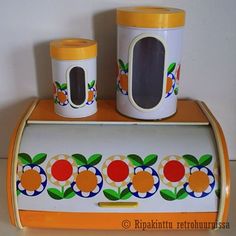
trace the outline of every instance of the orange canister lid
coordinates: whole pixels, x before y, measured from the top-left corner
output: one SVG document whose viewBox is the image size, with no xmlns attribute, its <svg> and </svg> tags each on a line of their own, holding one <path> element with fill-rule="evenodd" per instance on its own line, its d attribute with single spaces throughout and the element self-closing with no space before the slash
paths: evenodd
<svg viewBox="0 0 236 236">
<path fill-rule="evenodd" d="M 81 60 L 86 59 L 93 58 L 97 56 L 97 42 L 93 40 L 77 38 L 74 38 L 70 39 L 64 39 L 52 41 L 50 43 L 50 53 L 51 57 L 57 60 Z"/>
<path fill-rule="evenodd" d="M 117 11 L 117 24 L 122 26 L 126 26 L 144 28 L 175 28 L 184 26 L 185 22 L 185 11 L 180 9 L 165 7 L 143 6 L 139 6 L 141 7 L 136 7 L 118 8 Z"/>
</svg>

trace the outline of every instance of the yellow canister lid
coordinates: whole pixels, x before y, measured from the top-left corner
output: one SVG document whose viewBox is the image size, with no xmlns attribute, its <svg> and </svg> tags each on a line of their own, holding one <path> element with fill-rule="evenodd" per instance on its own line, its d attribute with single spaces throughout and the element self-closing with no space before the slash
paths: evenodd
<svg viewBox="0 0 236 236">
<path fill-rule="evenodd" d="M 96 41 L 87 39 L 75 38 L 71 38 L 73 39 L 64 39 L 52 41 L 50 43 L 50 54 L 52 58 L 59 60 L 79 60 L 93 58 L 97 56 L 97 45 Z"/>
<path fill-rule="evenodd" d="M 122 26 L 126 26 L 144 28 L 175 28 L 184 26 L 185 22 L 185 11 L 180 9 L 164 7 L 159 7 L 149 6 L 145 7 L 141 6 L 140 7 L 136 7 L 118 8 L 117 11 L 117 24 Z"/>
</svg>

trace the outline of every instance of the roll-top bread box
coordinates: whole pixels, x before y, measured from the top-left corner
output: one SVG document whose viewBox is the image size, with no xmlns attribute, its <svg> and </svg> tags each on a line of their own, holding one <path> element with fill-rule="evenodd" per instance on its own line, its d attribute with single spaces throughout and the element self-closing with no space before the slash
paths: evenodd
<svg viewBox="0 0 236 236">
<path fill-rule="evenodd" d="M 203 222 L 208 222 L 206 229 L 211 229 L 227 221 L 229 202 L 230 181 L 228 156 L 226 144 L 221 127 L 207 107 L 203 102 L 190 100 L 179 100 L 177 113 L 173 116 L 163 120 L 157 121 L 152 120 L 144 121 L 126 117 L 115 111 L 115 102 L 110 100 L 98 100 L 98 112 L 91 116 L 83 118 L 69 118 L 61 117 L 53 112 L 53 100 L 35 100 L 27 110 L 12 135 L 9 154 L 7 180 L 8 204 L 11 222 L 19 228 L 31 227 L 44 228 L 141 230 L 146 229 L 183 229 L 183 222 L 190 222 L 189 230 L 191 225 L 198 226 Z"/>
</svg>

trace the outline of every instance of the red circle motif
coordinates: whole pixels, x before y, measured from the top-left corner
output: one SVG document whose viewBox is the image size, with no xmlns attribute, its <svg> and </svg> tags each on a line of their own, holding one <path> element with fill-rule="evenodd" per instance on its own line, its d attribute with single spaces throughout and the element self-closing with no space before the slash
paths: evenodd
<svg viewBox="0 0 236 236">
<path fill-rule="evenodd" d="M 176 182 L 181 180 L 184 177 L 185 173 L 185 169 L 182 163 L 178 161 L 174 160 L 170 160 L 172 161 L 167 162 L 164 167 L 163 171 L 165 178 L 172 182 Z"/>
<path fill-rule="evenodd" d="M 107 170 L 107 174 L 109 178 L 115 182 L 121 182 L 125 180 L 128 177 L 129 173 L 129 168 L 127 164 L 124 161 L 120 160 L 114 160 L 108 165 Z"/>
<path fill-rule="evenodd" d="M 65 181 L 71 177 L 73 170 L 72 166 L 70 162 L 66 160 L 58 160 L 52 165 L 51 169 L 51 173 L 54 178 L 59 181 Z"/>
</svg>

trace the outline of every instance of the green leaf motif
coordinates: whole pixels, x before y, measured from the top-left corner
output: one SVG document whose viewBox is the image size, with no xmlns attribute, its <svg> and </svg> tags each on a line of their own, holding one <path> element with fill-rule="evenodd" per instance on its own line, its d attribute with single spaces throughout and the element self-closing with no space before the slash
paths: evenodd
<svg viewBox="0 0 236 236">
<path fill-rule="evenodd" d="M 199 160 L 199 164 L 203 166 L 206 166 L 211 163 L 212 159 L 212 155 L 208 154 L 204 154 L 206 155 L 201 156 Z"/>
<path fill-rule="evenodd" d="M 75 193 L 71 187 L 70 187 L 65 190 L 63 198 L 66 199 L 70 199 L 74 197 L 75 195 Z"/>
<path fill-rule="evenodd" d="M 57 104 L 58 103 L 56 98 L 54 98 L 54 104 Z"/>
<path fill-rule="evenodd" d="M 197 158 L 192 155 L 188 154 L 184 155 L 183 156 L 184 160 L 188 163 L 189 166 L 194 166 L 199 165 L 199 163 L 197 159 Z"/>
<path fill-rule="evenodd" d="M 67 84 L 65 83 L 64 82 L 61 86 L 61 90 L 66 90 L 67 88 Z"/>
<path fill-rule="evenodd" d="M 169 65 L 168 70 L 168 74 L 172 73 L 174 70 L 176 66 L 176 63 L 173 63 Z"/>
<path fill-rule="evenodd" d="M 33 164 L 37 164 L 38 165 L 44 162 L 47 156 L 48 155 L 44 153 L 40 153 L 38 154 L 37 154 L 33 157 L 32 162 Z"/>
<path fill-rule="evenodd" d="M 21 193 L 18 188 L 17 190 L 16 193 L 17 191 L 17 195 L 18 197 Z"/>
<path fill-rule="evenodd" d="M 72 157 L 75 161 L 77 165 L 87 165 L 87 161 L 86 157 L 81 154 L 73 154 Z"/>
<path fill-rule="evenodd" d="M 120 195 L 120 199 L 125 200 L 129 199 L 132 195 L 132 193 L 128 190 L 130 189 L 126 188 L 123 190 L 122 191 Z"/>
<path fill-rule="evenodd" d="M 135 154 L 129 154 L 127 157 L 134 166 L 140 166 L 144 165 L 143 161 L 141 157 Z"/>
<path fill-rule="evenodd" d="M 102 155 L 100 154 L 93 154 L 93 155 L 89 157 L 88 162 L 89 165 L 93 165 L 93 166 L 97 164 L 101 161 L 102 157 Z"/>
<path fill-rule="evenodd" d="M 128 73 L 128 63 L 127 64 L 126 62 L 125 67 L 124 69 L 125 73 Z"/>
<path fill-rule="evenodd" d="M 62 191 L 61 193 L 58 189 L 54 188 L 51 188 L 47 189 L 47 191 L 50 197 L 56 200 L 60 200 L 64 198 L 63 197 Z"/>
<path fill-rule="evenodd" d="M 216 188 L 215 193 L 218 198 L 220 198 L 221 191 L 219 190 L 221 189 L 217 189 Z"/>
<path fill-rule="evenodd" d="M 163 199 L 164 197 L 165 200 L 172 201 L 176 199 L 176 195 L 171 191 L 167 189 L 164 189 L 160 191 L 160 193 Z"/>
<path fill-rule="evenodd" d="M 155 154 L 151 154 L 147 156 L 146 156 L 144 160 L 144 165 L 146 166 L 150 166 L 156 163 L 158 156 Z"/>
<path fill-rule="evenodd" d="M 126 68 L 124 62 L 120 59 L 118 60 L 120 67 L 120 69 L 123 71 L 125 71 Z"/>
<path fill-rule="evenodd" d="M 176 198 L 179 200 L 185 199 L 188 195 L 188 194 L 183 187 L 182 189 L 180 189 L 177 193 Z"/>
<path fill-rule="evenodd" d="M 111 189 L 106 189 L 104 190 L 103 191 L 103 192 L 106 198 L 110 200 L 115 201 L 119 200 L 120 198 L 119 194 L 115 191 Z"/>
<path fill-rule="evenodd" d="M 56 87 L 59 89 L 61 89 L 61 86 L 59 82 L 55 81 Z"/>
<path fill-rule="evenodd" d="M 179 89 L 180 88 L 175 88 L 174 90 L 174 94 L 177 95 L 178 95 Z"/>
<path fill-rule="evenodd" d="M 88 87 L 89 89 L 93 88 L 95 84 L 95 80 L 91 81 L 89 84 L 88 82 Z"/>
<path fill-rule="evenodd" d="M 19 160 L 23 163 L 22 164 L 26 165 L 27 164 L 31 164 L 32 162 L 32 160 L 29 154 L 25 153 L 19 153 L 18 156 Z"/>
</svg>

